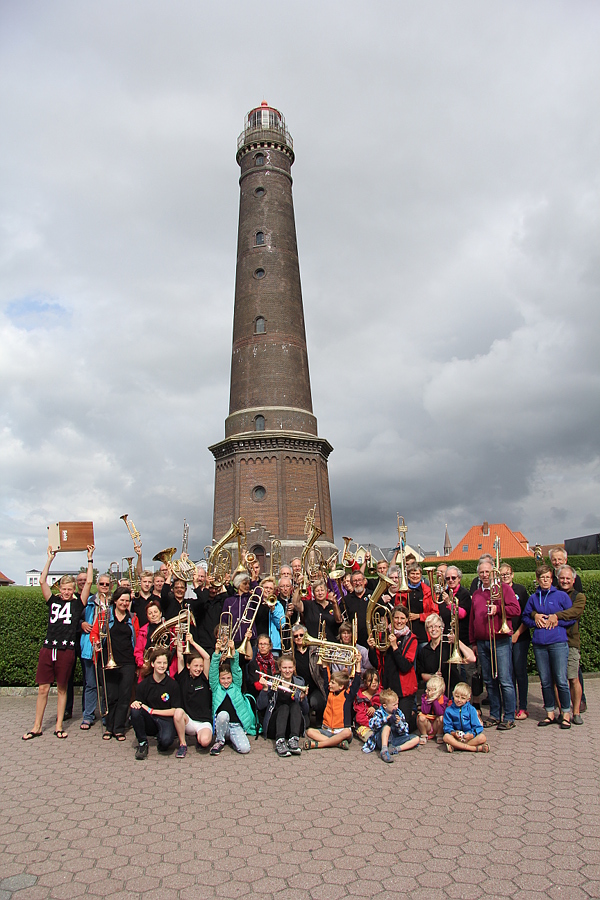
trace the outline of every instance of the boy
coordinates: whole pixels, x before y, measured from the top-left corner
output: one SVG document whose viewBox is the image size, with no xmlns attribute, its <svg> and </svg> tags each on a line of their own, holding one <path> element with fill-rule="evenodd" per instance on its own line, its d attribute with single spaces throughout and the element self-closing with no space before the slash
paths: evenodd
<svg viewBox="0 0 600 900">
<path fill-rule="evenodd" d="M 353 703 L 360 685 L 360 660 L 356 667 L 356 672 L 351 684 L 349 675 L 347 671 L 339 671 L 330 675 L 326 669 L 325 686 L 328 691 L 326 707 L 323 716 L 323 724 L 321 728 L 308 728 L 306 732 L 307 738 L 304 745 L 304 750 L 317 749 L 338 746 L 348 751 L 352 735 L 351 725 L 352 719 Z"/>
<path fill-rule="evenodd" d="M 399 709 L 399 699 L 397 693 L 389 688 L 380 692 L 381 706 L 369 722 L 369 727 L 373 733 L 361 749 L 367 753 L 379 748 L 381 760 L 387 763 L 393 762 L 392 756 L 400 752 L 409 750 L 419 745 L 419 736 L 410 736 L 408 725 L 403 714 Z"/>
<path fill-rule="evenodd" d="M 444 741 L 450 753 L 454 749 L 488 753 L 489 749 L 482 725 L 475 709 L 470 702 L 471 696 L 471 690 L 465 682 L 459 682 L 454 689 L 452 702 L 446 708 L 443 719 Z"/>
<path fill-rule="evenodd" d="M 231 660 L 221 660 L 223 645 L 217 640 L 216 650 L 211 659 L 209 674 L 209 681 L 212 694 L 212 705 L 215 724 L 215 734 L 216 740 L 210 751 L 210 756 L 216 756 L 222 751 L 228 737 L 236 752 L 246 754 L 250 752 L 250 745 L 247 735 L 256 733 L 256 725 L 253 711 L 249 702 L 242 692 L 242 673 L 239 661 L 239 654 L 237 650 Z M 233 650 L 233 642 L 229 641 L 229 646 Z"/>
</svg>

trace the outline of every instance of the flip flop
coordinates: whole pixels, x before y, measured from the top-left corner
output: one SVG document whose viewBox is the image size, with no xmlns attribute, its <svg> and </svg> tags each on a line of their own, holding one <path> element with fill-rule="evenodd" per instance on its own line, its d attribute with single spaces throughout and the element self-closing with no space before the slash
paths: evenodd
<svg viewBox="0 0 600 900">
<path fill-rule="evenodd" d="M 66 731 L 62 730 L 56 730 L 55 729 L 54 734 L 58 739 L 65 739 L 68 737 L 68 733 Z"/>
<path fill-rule="evenodd" d="M 90 723 L 84 722 L 83 721 L 80 725 L 80 730 L 84 731 L 88 731 L 91 727 Z"/>
<path fill-rule="evenodd" d="M 112 739 L 113 735 L 113 734 L 109 732 L 105 732 L 102 736 L 102 738 L 104 741 L 108 741 Z"/>
<path fill-rule="evenodd" d="M 25 735 L 22 736 L 22 740 L 27 741 L 34 739 L 34 738 L 42 736 L 43 732 L 39 731 L 41 732 L 28 731 Z"/>
<path fill-rule="evenodd" d="M 126 741 L 126 737 L 124 734 L 120 733 L 116 733 L 112 736 L 119 742 L 122 742 Z"/>
<path fill-rule="evenodd" d="M 523 720 L 528 719 L 529 715 L 528 711 L 524 710 L 519 710 L 516 715 L 515 718 L 517 720 Z"/>
</svg>

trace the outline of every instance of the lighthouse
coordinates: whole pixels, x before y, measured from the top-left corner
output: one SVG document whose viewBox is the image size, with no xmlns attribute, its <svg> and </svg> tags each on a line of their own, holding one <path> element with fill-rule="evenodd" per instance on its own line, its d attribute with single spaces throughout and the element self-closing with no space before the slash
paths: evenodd
<svg viewBox="0 0 600 900">
<path fill-rule="evenodd" d="M 304 526 L 306 513 L 314 507 L 314 524 L 324 532 L 319 544 L 324 554 L 333 551 L 333 528 L 327 462 L 333 446 L 318 434 L 317 421 L 313 411 L 292 191 L 293 142 L 281 112 L 264 102 L 246 115 L 244 129 L 238 138 L 236 160 L 240 168 L 240 195 L 229 408 L 224 439 L 210 447 L 215 459 L 213 537 L 218 540 L 240 516 L 246 521 L 249 550 L 268 558 L 271 540 L 281 540 L 283 562 L 299 554 L 305 539 Z"/>
</svg>

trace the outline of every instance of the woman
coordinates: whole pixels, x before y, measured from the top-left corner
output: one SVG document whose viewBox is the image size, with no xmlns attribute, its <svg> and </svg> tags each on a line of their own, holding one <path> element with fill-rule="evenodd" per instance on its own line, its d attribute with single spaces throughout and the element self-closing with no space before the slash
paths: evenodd
<svg viewBox="0 0 600 900">
<path fill-rule="evenodd" d="M 411 732 L 416 728 L 415 705 L 417 689 L 417 679 L 415 669 L 415 661 L 418 647 L 416 636 L 410 631 L 408 611 L 402 606 L 397 606 L 393 614 L 393 626 L 389 637 L 390 645 L 384 653 L 376 649 L 376 644 L 373 635 L 368 638 L 370 662 L 379 670 L 382 689 L 390 688 L 398 695 L 399 701 L 398 707 L 403 714 Z"/>
<path fill-rule="evenodd" d="M 309 634 L 314 637 L 318 637 L 321 623 L 324 622 L 326 630 L 326 639 L 331 642 L 336 641 L 339 626 L 342 620 L 341 612 L 337 600 L 337 596 L 332 592 L 328 592 L 326 583 L 324 579 L 318 578 L 311 583 L 313 601 L 306 598 L 302 599 L 296 589 L 293 599 L 295 607 L 302 615 Z"/>
<path fill-rule="evenodd" d="M 327 698 L 324 684 L 324 680 L 317 661 L 318 651 L 316 647 L 307 648 L 302 645 L 303 638 L 307 631 L 306 627 L 301 624 L 295 624 L 292 629 L 292 633 L 294 648 L 294 655 L 296 666 L 296 674 L 303 679 L 305 684 L 309 686 L 308 699 L 310 716 L 317 728 L 321 726 Z"/>
<path fill-rule="evenodd" d="M 571 599 L 566 593 L 552 586 L 553 568 L 546 564 L 542 564 L 535 569 L 538 588 L 529 598 L 522 615 L 522 620 L 527 627 L 534 628 L 532 640 L 536 663 L 541 682 L 546 718 L 537 724 L 540 728 L 557 722 L 553 684 L 556 686 L 562 711 L 561 729 L 571 728 L 570 692 L 567 674 L 568 656 L 568 639 L 566 630 L 575 620 L 555 620 L 557 624 L 548 623 L 548 618 L 554 614 L 569 609 L 572 605 Z"/>
<path fill-rule="evenodd" d="M 126 740 L 124 732 L 136 671 L 134 652 L 138 630 L 137 616 L 132 618 L 129 611 L 132 598 L 131 588 L 120 587 L 115 590 L 112 599 L 112 604 L 107 611 L 111 653 L 117 668 L 108 668 L 108 637 L 100 641 L 100 616 L 96 621 L 90 633 L 90 639 L 97 652 L 102 652 L 102 663 L 105 668 L 106 689 L 108 709 L 105 721 L 106 730 L 102 738 L 107 741 L 114 737 L 119 743 Z"/>
<path fill-rule="evenodd" d="M 233 584 L 235 595 L 226 597 L 223 604 L 222 613 L 230 612 L 232 617 L 232 627 L 234 638 L 234 642 L 236 649 L 241 644 L 246 634 L 248 627 L 246 623 L 240 624 L 250 597 L 250 575 L 245 571 L 241 571 L 234 575 Z M 250 641 L 255 644 L 257 635 L 256 626 L 252 625 Z M 251 648 L 249 648 L 250 656 L 247 658 L 251 658 Z"/>
<path fill-rule="evenodd" d="M 404 606 L 408 611 L 409 627 L 416 637 L 420 647 L 427 643 L 427 635 L 425 629 L 425 621 L 429 615 L 438 611 L 437 605 L 433 600 L 430 586 L 424 583 L 422 579 L 422 569 L 418 564 L 412 563 L 407 567 L 408 591 L 396 594 L 395 602 Z"/>
<path fill-rule="evenodd" d="M 153 634 L 163 621 L 160 604 L 157 599 L 151 599 L 147 605 L 145 610 L 148 621 L 146 625 L 142 626 L 139 630 L 134 651 L 134 657 L 140 672 L 138 681 L 142 679 L 141 670 L 150 652 L 154 646 L 151 640 Z M 171 661 L 171 669 L 169 673 L 172 677 L 177 670 L 177 664 L 175 660 L 175 667 Z"/>
<path fill-rule="evenodd" d="M 277 599 L 275 579 L 267 575 L 260 583 L 260 588 L 262 592 L 261 603 L 255 622 L 257 633 L 267 633 L 270 638 L 274 655 L 279 656 L 281 648 L 280 625 L 285 616 L 284 608 L 281 602 Z"/>
<path fill-rule="evenodd" d="M 424 623 L 429 640 L 423 647 L 419 647 L 417 659 L 417 675 L 426 683 L 435 675 L 443 676 L 450 694 L 454 687 L 461 679 L 460 666 L 449 663 L 451 642 L 443 639 L 443 630 L 444 624 L 441 616 L 434 613 L 429 615 Z M 459 650 L 466 663 L 475 663 L 476 657 L 470 647 L 459 641 Z"/>
</svg>

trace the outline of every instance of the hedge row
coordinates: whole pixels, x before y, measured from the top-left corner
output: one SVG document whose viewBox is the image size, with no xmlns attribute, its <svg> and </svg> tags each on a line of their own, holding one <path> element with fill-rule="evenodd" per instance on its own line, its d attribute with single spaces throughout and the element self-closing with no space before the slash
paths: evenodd
<svg viewBox="0 0 600 900">
<path fill-rule="evenodd" d="M 585 556 L 575 555 L 568 557 L 568 562 L 579 572 L 600 570 L 600 555 L 587 555 Z M 534 572 L 538 564 L 534 558 L 524 558 L 520 558 L 504 559 L 501 561 L 510 564 L 514 572 Z M 454 564 L 459 566 L 462 572 L 466 574 L 472 574 L 476 573 L 478 560 L 456 560 L 448 561 L 441 556 L 435 565 L 439 565 L 446 562 L 450 565 Z M 549 562 L 548 558 L 545 558 L 544 562 Z"/>
<path fill-rule="evenodd" d="M 0 686 L 34 686 L 39 649 L 45 637 L 47 622 L 47 607 L 39 588 L 13 587 L 0 588 Z M 582 667 L 584 671 L 600 671 L 600 572 L 584 572 L 580 574 L 587 599 L 586 610 L 581 623 Z M 528 591 L 533 591 L 534 577 L 531 572 L 520 572 L 515 575 L 515 581 L 525 586 Z M 473 577 L 469 575 L 463 578 L 463 584 L 468 587 Z M 532 653 L 529 671 L 535 671 Z M 79 670 L 76 671 L 76 683 L 80 683 Z"/>
</svg>

